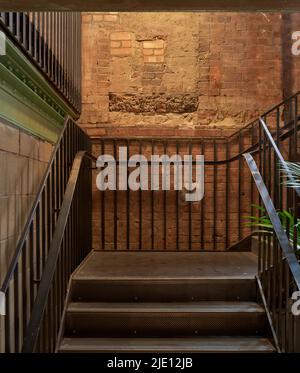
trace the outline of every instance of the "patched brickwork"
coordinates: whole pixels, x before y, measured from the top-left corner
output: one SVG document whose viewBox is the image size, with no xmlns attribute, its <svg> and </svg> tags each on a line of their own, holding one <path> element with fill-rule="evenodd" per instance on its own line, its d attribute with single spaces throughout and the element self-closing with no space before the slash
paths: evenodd
<svg viewBox="0 0 300 373">
<path fill-rule="evenodd" d="M 229 129 L 241 126 L 281 100 L 283 96 L 296 91 L 298 87 L 300 59 L 291 55 L 291 33 L 298 28 L 299 14 L 291 15 L 252 13 L 83 13 L 83 108 L 80 123 L 95 137 L 116 132 L 116 126 L 126 127 L 128 131 L 136 131 L 135 127 L 143 127 L 152 133 L 154 129 L 192 130 L 209 129 L 213 134 L 216 128 Z M 163 101 L 158 104 L 156 97 L 160 97 Z M 185 102 L 185 98 L 191 98 L 190 104 Z M 152 114 L 156 107 L 157 115 Z M 198 104 L 194 103 L 197 96 Z"/>
<path fill-rule="evenodd" d="M 198 103 L 198 95 L 192 95 L 188 94 L 184 95 L 175 95 L 155 94 L 146 96 L 144 95 L 118 95 L 110 93 L 109 96 L 109 110 L 119 112 L 148 113 L 188 113 L 197 111 Z"/>
<path fill-rule="evenodd" d="M 110 35 L 110 51 L 112 56 L 119 56 L 117 57 L 126 56 L 130 56 L 132 52 L 132 40 L 131 42 L 132 37 L 131 33 L 127 32 L 112 32 Z"/>
<path fill-rule="evenodd" d="M 96 14 L 83 13 L 83 104 L 80 122 L 92 138 L 107 137 L 151 137 L 158 148 L 163 146 L 160 137 L 170 139 L 178 137 L 198 139 L 226 136 L 230 134 L 280 101 L 289 94 L 299 89 L 300 57 L 291 56 L 291 33 L 299 28 L 300 14 L 257 13 L 142 13 Z M 205 196 L 202 204 L 193 204 L 191 211 L 194 221 L 191 228 L 187 225 L 188 204 L 180 203 L 180 247 L 185 250 L 188 246 L 189 228 L 193 235 L 192 250 L 199 250 L 200 243 L 205 250 L 222 250 L 230 244 L 237 242 L 238 212 L 249 216 L 251 186 L 249 173 L 244 167 L 241 175 L 242 183 L 240 190 L 236 181 L 239 165 L 237 161 L 232 163 L 229 170 L 231 183 L 228 190 L 230 201 L 228 221 L 225 212 L 225 202 L 224 198 L 226 166 L 220 166 L 214 181 L 213 166 L 207 166 L 205 172 Z M 161 234 L 163 225 L 162 214 L 164 193 L 156 191 L 154 203 L 155 214 L 155 248 L 163 250 L 165 243 Z M 138 220 L 139 192 L 130 193 L 131 249 L 139 249 Z M 117 216 L 119 249 L 126 249 L 126 199 L 123 192 L 119 192 Z M 114 193 L 107 193 L 106 198 L 105 226 L 108 233 L 106 244 L 108 249 L 114 249 L 113 232 Z M 101 195 L 94 184 L 93 199 L 94 248 L 101 248 L 99 204 Z M 173 193 L 167 195 L 168 235 L 166 249 L 174 249 L 175 231 Z M 142 239 L 145 247 L 151 241 L 149 225 L 151 193 L 147 193 L 143 202 L 143 216 Z M 214 151 L 212 143 L 204 145 L 205 160 L 225 158 L 225 147 L 219 144 Z M 238 155 L 240 143 L 236 141 L 228 150 L 230 156 Z M 213 206 L 215 202 L 217 224 L 214 229 Z M 95 142 L 94 153 L 98 157 L 101 147 Z M 224 232 L 228 228 L 231 242 L 227 242 Z M 200 233 L 200 222 L 204 223 L 205 229 Z M 205 216 L 201 216 L 202 206 L 205 206 Z M 244 136 L 244 148 L 249 138 Z M 243 235 L 247 233 L 247 228 L 242 227 Z M 151 152 L 144 145 L 142 151 Z"/>
<path fill-rule="evenodd" d="M 165 41 L 161 39 L 154 39 L 156 40 L 144 41 L 143 42 L 143 48 L 144 62 L 147 63 L 160 63 L 164 62 Z"/>
</svg>

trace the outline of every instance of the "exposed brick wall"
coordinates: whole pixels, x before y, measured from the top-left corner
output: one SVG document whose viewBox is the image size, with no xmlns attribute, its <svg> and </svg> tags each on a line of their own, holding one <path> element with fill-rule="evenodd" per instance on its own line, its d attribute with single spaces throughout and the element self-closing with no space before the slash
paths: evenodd
<svg viewBox="0 0 300 373">
<path fill-rule="evenodd" d="M 135 133 L 136 128 L 144 128 L 146 132 L 155 129 L 191 130 L 220 128 L 224 129 L 239 127 L 281 100 L 283 96 L 299 87 L 298 71 L 300 66 L 300 58 L 291 57 L 291 32 L 298 29 L 298 14 L 283 17 L 279 14 L 247 13 L 89 13 L 83 13 L 83 112 L 79 122 L 94 136 L 111 135 L 121 127 L 126 127 L 128 133 Z M 193 109 L 167 110 L 165 102 L 173 98 L 177 101 L 179 97 L 191 97 Z M 158 110 L 149 110 L 149 106 Z"/>
<path fill-rule="evenodd" d="M 128 250 L 185 250 L 224 250 L 249 234 L 250 230 L 245 225 L 245 216 L 251 215 L 251 177 L 245 162 L 241 163 L 237 160 L 229 164 L 206 165 L 204 171 L 205 190 L 203 200 L 191 203 L 185 200 L 186 190 L 174 192 L 174 168 L 171 166 L 171 190 L 165 192 L 161 190 L 152 192 L 150 188 L 146 191 L 110 191 L 100 192 L 93 182 L 93 248 L 103 250 Z M 240 150 L 250 147 L 249 137 L 244 136 L 240 145 L 236 138 L 230 142 L 230 148 L 226 149 L 226 141 L 220 139 L 215 143 L 211 140 L 178 141 L 170 139 L 165 142 L 159 141 L 143 140 L 139 141 L 132 139 L 129 144 L 129 155 L 143 153 L 149 160 L 150 154 L 174 154 L 178 153 L 182 156 L 189 153 L 195 155 L 199 154 L 199 148 L 207 161 L 220 160 L 235 156 Z M 114 142 L 110 140 L 103 141 L 105 154 L 118 154 L 118 147 L 127 145 L 126 139 Z M 99 155 L 102 151 L 102 142 L 95 142 L 94 147 L 94 154 Z M 94 181 L 99 171 L 94 170 Z M 151 176 L 149 171 L 148 185 L 150 185 Z M 231 182 L 226 189 L 226 181 Z M 162 179 L 160 169 L 160 185 Z M 226 210 L 226 198 L 228 203 Z M 104 246 L 102 241 L 104 236 Z"/>
<path fill-rule="evenodd" d="M 290 15 L 255 13 L 250 14 L 236 13 L 127 13 L 102 14 L 84 13 L 83 21 L 83 110 L 80 122 L 92 137 L 110 136 L 115 137 L 139 136 L 160 137 L 199 137 L 222 136 L 230 134 L 299 88 L 300 57 L 291 56 L 291 32 L 298 29 L 299 14 Z M 226 245 L 224 233 L 226 224 L 224 192 L 225 186 L 225 166 L 218 168 L 217 185 L 217 224 L 215 232 L 213 226 L 213 168 L 207 165 L 205 179 L 205 196 L 202 204 L 192 204 L 193 226 L 193 249 L 199 249 L 202 238 L 205 249 L 213 249 L 213 236 L 217 243 L 216 248 L 223 250 Z M 250 174 L 244 167 L 241 176 L 240 205 L 238 201 L 239 190 L 237 182 L 238 162 L 231 166 L 229 226 L 230 240 L 227 245 L 237 242 L 238 212 L 249 216 L 250 200 Z M 125 250 L 126 224 L 125 210 L 126 200 L 124 193 L 120 191 L 118 217 L 118 247 Z M 131 248 L 138 249 L 138 222 L 136 218 L 138 211 L 138 193 L 133 193 L 131 203 Z M 161 234 L 162 221 L 162 193 L 156 193 L 155 213 L 156 246 L 162 248 L 163 238 Z M 107 194 L 105 224 L 110 235 L 107 239 L 107 248 L 113 248 L 113 194 Z M 99 192 L 94 189 L 94 247 L 100 248 Z M 187 215 L 188 204 L 181 204 L 181 247 L 187 247 L 188 238 Z M 168 210 L 168 249 L 174 249 L 174 211 Z M 149 194 L 145 199 L 144 213 L 145 221 L 149 221 Z M 149 227 L 143 227 L 143 241 L 149 245 Z M 217 146 L 217 158 L 224 158 L 224 147 Z M 205 151 L 206 160 L 211 158 L 213 153 L 209 146 Z M 238 153 L 238 144 L 234 144 L 230 150 L 232 156 Z M 199 232 L 200 222 L 205 224 L 204 238 Z M 205 218 L 201 220 L 201 207 L 205 205 Z M 99 156 L 99 147 L 95 144 L 94 155 Z M 168 208 L 172 209 L 173 203 L 168 200 Z M 242 228 L 242 235 L 246 234 L 247 228 Z M 243 141 L 249 141 L 246 135 Z M 172 193 L 167 197 L 173 199 Z"/>
</svg>

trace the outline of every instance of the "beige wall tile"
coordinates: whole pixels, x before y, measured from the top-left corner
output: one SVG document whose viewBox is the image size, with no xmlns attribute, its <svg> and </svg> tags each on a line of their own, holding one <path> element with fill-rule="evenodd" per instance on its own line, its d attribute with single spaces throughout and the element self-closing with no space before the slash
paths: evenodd
<svg viewBox="0 0 300 373">
<path fill-rule="evenodd" d="M 40 141 L 39 146 L 39 160 L 43 162 L 48 162 L 51 156 L 53 148 L 53 145 L 50 143 L 44 141 Z"/>
<path fill-rule="evenodd" d="M 15 153 L 19 153 L 19 130 L 7 124 L 1 123 L 1 120 L 0 123 L 0 149 L 3 150 Z"/>
<path fill-rule="evenodd" d="M 39 155 L 39 141 L 38 139 L 31 136 L 24 132 L 20 131 L 20 155 L 23 155 L 31 158 L 38 159 Z"/>
<path fill-rule="evenodd" d="M 20 160 L 18 155 L 11 153 L 6 153 L 6 171 L 5 175 L 6 179 L 6 195 L 9 195 L 16 194 L 19 189 L 20 179 L 19 175 L 20 171 L 20 165 L 19 160 Z"/>
</svg>

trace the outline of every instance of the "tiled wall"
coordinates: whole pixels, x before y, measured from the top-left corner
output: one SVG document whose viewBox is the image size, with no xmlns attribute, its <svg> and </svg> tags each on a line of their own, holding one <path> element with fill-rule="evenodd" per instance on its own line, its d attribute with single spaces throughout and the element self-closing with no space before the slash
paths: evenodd
<svg viewBox="0 0 300 373">
<path fill-rule="evenodd" d="M 0 120 L 0 283 L 2 283 L 10 261 L 15 250 L 19 235 L 24 225 L 44 171 L 49 160 L 52 151 L 53 145 L 34 137 L 27 133 Z M 3 330 L 3 319 L 1 319 L 0 328 L 0 353 L 3 346 L 1 337 Z"/>
<path fill-rule="evenodd" d="M 28 212 L 32 203 L 40 181 L 52 151 L 52 145 L 46 142 L 40 140 L 16 128 L 0 122 L 0 169 L 1 171 L 0 184 L 0 279 L 2 280 L 9 261 L 14 250 L 17 239 L 23 226 Z"/>
</svg>

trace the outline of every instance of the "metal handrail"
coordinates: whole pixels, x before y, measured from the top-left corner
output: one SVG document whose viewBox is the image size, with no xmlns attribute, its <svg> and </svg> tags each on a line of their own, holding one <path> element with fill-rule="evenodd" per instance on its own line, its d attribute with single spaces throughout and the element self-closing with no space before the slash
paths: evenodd
<svg viewBox="0 0 300 373">
<path fill-rule="evenodd" d="M 27 12 L 0 12 L 0 26 L 11 40 L 30 60 L 62 98 L 70 104 L 78 116 L 81 110 L 81 19 L 80 13 L 76 12 Z"/>
<path fill-rule="evenodd" d="M 78 127 L 72 119 L 67 116 L 45 172 L 21 234 L 0 291 L 5 294 L 5 310 L 6 314 L 4 322 L 5 330 L 5 352 L 20 352 L 20 346 L 34 302 L 36 291 L 42 275 L 55 228 L 58 214 L 60 210 L 73 161 L 78 151 L 83 150 L 90 150 L 89 139 L 82 129 Z"/>
<path fill-rule="evenodd" d="M 44 270 L 38 290 L 24 341 L 22 352 L 28 353 L 34 351 L 37 340 L 47 301 L 48 296 L 50 291 L 57 264 L 68 219 L 75 191 L 79 177 L 80 171 L 83 165 L 83 160 L 86 158 L 96 162 L 96 158 L 85 151 L 79 151 L 74 160 L 68 183 L 54 233 Z"/>
<path fill-rule="evenodd" d="M 274 111 L 279 109 L 282 105 L 283 106 L 288 103 L 293 99 L 298 98 L 296 97 L 300 95 L 300 91 L 297 91 L 296 93 L 288 97 L 279 103 L 280 104 L 275 105 L 261 115 L 261 117 L 264 117 L 268 115 Z M 235 132 L 228 137 L 230 139 L 235 136 L 241 131 L 244 131 L 248 129 L 252 126 L 257 122 L 257 118 L 256 118 L 239 130 Z"/>
<path fill-rule="evenodd" d="M 62 130 L 60 134 L 57 142 L 53 150 L 47 167 L 41 182 L 39 188 L 31 208 L 26 222 L 17 244 L 16 249 L 9 266 L 8 270 L 1 287 L 0 291 L 6 294 L 10 281 L 12 280 L 13 274 L 17 264 L 29 232 L 30 227 L 38 205 L 45 187 L 48 178 L 55 159 L 61 144 L 62 139 L 68 125 L 70 118 L 69 116 L 66 116 Z"/>
<path fill-rule="evenodd" d="M 253 178 L 257 187 L 257 188 L 272 224 L 275 233 L 282 249 L 284 256 L 286 259 L 297 286 L 298 290 L 300 290 L 300 266 L 294 251 L 290 245 L 289 240 L 285 231 L 282 225 L 279 217 L 277 213 L 272 200 L 265 184 L 254 159 L 250 153 L 246 153 L 244 156 Z"/>
<path fill-rule="evenodd" d="M 260 116 L 259 121 L 263 130 L 265 133 L 271 145 L 275 152 L 277 157 L 279 160 L 281 164 L 283 169 L 292 183 L 295 185 L 296 183 L 295 179 L 287 166 L 287 165 L 274 140 L 272 135 L 263 119 Z M 299 198 L 300 196 L 300 187 L 296 187 L 294 188 Z"/>
</svg>

